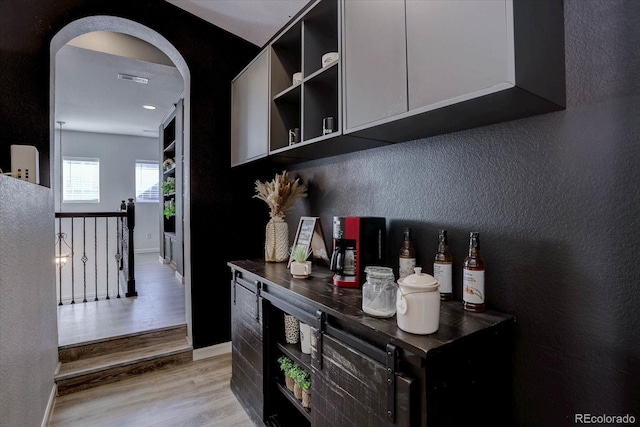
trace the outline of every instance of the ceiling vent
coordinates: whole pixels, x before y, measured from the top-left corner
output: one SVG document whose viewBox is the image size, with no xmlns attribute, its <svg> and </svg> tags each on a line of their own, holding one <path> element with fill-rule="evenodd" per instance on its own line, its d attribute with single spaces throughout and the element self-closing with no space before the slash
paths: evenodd
<svg viewBox="0 0 640 427">
<path fill-rule="evenodd" d="M 148 78 L 144 77 L 137 76 L 119 73 L 118 75 L 118 79 L 126 80 L 144 84 L 148 84 L 149 80 Z"/>
</svg>

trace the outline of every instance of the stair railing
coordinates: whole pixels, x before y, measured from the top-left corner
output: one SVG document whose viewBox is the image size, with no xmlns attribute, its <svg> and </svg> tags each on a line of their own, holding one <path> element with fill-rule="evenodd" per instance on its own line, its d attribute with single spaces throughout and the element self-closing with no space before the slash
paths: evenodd
<svg viewBox="0 0 640 427">
<path fill-rule="evenodd" d="M 55 212 L 56 224 L 56 243 L 55 247 L 56 275 L 56 289 L 59 305 L 66 303 L 74 304 L 78 301 L 86 302 L 90 299 L 96 301 L 103 299 L 120 298 L 121 278 L 126 284 L 126 297 L 138 296 L 135 288 L 134 259 L 134 248 L 135 206 L 131 198 L 125 209 L 114 212 Z"/>
</svg>

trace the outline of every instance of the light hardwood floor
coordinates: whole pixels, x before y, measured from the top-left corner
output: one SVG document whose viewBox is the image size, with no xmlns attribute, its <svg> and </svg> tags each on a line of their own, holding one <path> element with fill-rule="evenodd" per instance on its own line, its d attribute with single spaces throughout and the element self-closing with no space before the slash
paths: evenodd
<svg viewBox="0 0 640 427">
<path fill-rule="evenodd" d="M 229 382 L 231 375 L 231 354 L 224 354 L 215 357 L 187 363 L 176 367 L 165 368 L 139 376 L 56 398 L 56 401 L 48 427 L 123 427 L 127 426 L 146 427 L 209 426 L 233 427 L 238 426 L 254 426 L 229 389 Z"/>
<path fill-rule="evenodd" d="M 106 427 L 189 426 L 252 426 L 253 424 L 229 389 L 229 382 L 231 375 L 231 354 L 224 355 L 165 368 L 94 388 L 57 397 L 48 426 L 54 427 L 87 427 L 102 426 Z M 59 345 L 65 345 L 86 342 L 185 323 L 184 286 L 175 276 L 174 270 L 167 265 L 160 264 L 157 254 L 136 254 L 136 284 L 139 294 L 137 298 L 125 298 L 58 306 Z"/>
<path fill-rule="evenodd" d="M 136 286 L 139 296 L 130 298 L 112 298 L 108 300 L 92 301 L 86 303 L 66 304 L 58 307 L 58 341 L 60 346 L 86 342 L 138 332 L 151 330 L 185 323 L 185 306 L 184 285 L 175 276 L 175 271 L 169 265 L 160 263 L 158 253 L 136 254 L 135 261 Z"/>
</svg>

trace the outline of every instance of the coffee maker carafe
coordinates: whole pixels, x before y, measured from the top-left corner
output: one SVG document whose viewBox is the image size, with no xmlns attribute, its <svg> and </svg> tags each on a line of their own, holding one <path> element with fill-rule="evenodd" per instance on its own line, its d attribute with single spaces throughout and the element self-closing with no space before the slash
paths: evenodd
<svg viewBox="0 0 640 427">
<path fill-rule="evenodd" d="M 386 229 L 386 222 L 384 218 L 374 217 L 333 217 L 333 251 L 331 259 L 330 268 L 334 273 L 333 280 L 334 286 L 356 288 L 361 286 L 364 275 L 364 267 L 372 265 L 383 265 L 383 258 L 385 251 Z"/>
</svg>

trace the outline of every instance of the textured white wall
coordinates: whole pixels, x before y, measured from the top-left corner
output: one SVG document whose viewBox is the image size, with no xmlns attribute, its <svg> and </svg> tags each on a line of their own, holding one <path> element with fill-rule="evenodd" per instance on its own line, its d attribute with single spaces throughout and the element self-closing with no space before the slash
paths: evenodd
<svg viewBox="0 0 640 427">
<path fill-rule="evenodd" d="M 58 360 L 57 349 L 58 343 L 53 255 L 54 229 L 53 194 L 48 188 L 0 175 L 0 410 L 2 426 L 41 426 L 54 385 L 54 374 Z"/>
</svg>

